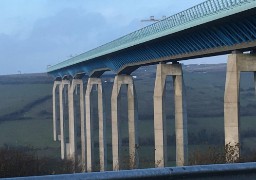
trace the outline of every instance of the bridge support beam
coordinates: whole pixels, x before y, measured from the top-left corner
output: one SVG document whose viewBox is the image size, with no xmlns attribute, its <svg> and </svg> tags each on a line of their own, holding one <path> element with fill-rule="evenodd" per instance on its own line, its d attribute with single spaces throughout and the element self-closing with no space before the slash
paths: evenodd
<svg viewBox="0 0 256 180">
<path fill-rule="evenodd" d="M 84 167 L 84 165 L 85 147 L 84 142 L 85 144 L 85 141 L 83 137 L 84 135 L 84 130 L 83 132 L 84 126 L 84 105 L 83 86 L 83 81 L 80 79 L 73 79 L 70 87 L 68 92 L 68 96 L 69 100 L 68 99 L 69 107 L 69 151 L 69 158 L 75 162 L 76 162 L 77 154 L 76 155 L 77 149 L 77 125 L 75 117 L 74 102 L 74 92 L 78 86 L 79 84 L 80 90 L 80 101 L 81 129 L 81 143 L 82 151 L 81 149 L 82 155 L 82 162 Z"/>
<path fill-rule="evenodd" d="M 104 110 L 103 95 L 102 83 L 100 78 L 89 78 L 88 81 L 86 93 L 85 99 L 86 97 L 86 127 L 87 147 L 87 171 L 90 172 L 92 171 L 95 165 L 94 162 L 94 138 L 93 127 L 92 114 L 93 116 L 92 109 L 91 93 L 93 86 L 93 85 L 97 85 L 98 93 L 98 108 L 99 128 L 99 149 L 100 155 L 99 153 L 100 159 L 100 169 L 101 171 L 105 171 L 107 167 L 107 155 L 106 136 L 106 132 L 105 134 L 106 128 L 106 122 Z"/>
<path fill-rule="evenodd" d="M 58 88 L 59 93 L 61 89 L 61 81 L 54 81 L 53 90 L 52 89 L 53 103 L 53 137 L 54 141 L 60 140 L 58 139 L 60 132 L 60 126 L 58 122 L 57 124 L 57 119 L 56 104 L 56 89 Z"/>
<path fill-rule="evenodd" d="M 73 161 L 75 162 L 76 158 L 76 134 L 77 134 L 76 130 L 76 126 L 74 110 L 74 92 L 76 84 L 76 80 L 72 80 L 72 81 L 69 88 L 68 93 L 68 98 L 69 122 L 69 156 L 68 158 Z"/>
<path fill-rule="evenodd" d="M 65 135 L 65 131 L 64 129 L 66 125 L 64 114 L 64 101 L 62 101 L 68 97 L 64 97 L 64 95 L 67 95 L 64 93 L 65 87 L 66 85 L 68 89 L 68 92 L 70 87 L 70 82 L 66 80 L 62 80 L 60 87 L 60 94 L 59 92 L 60 99 L 59 97 L 60 101 L 60 133 L 61 149 L 61 159 L 65 159 L 65 158 L 69 152 L 67 152 L 66 139 Z"/>
<path fill-rule="evenodd" d="M 124 84 L 128 86 L 127 90 L 128 108 L 128 116 L 129 148 L 129 152 L 130 168 L 136 168 L 138 164 L 137 149 L 138 145 L 137 124 L 138 119 L 137 104 L 137 100 L 136 93 L 132 76 L 128 75 L 117 75 L 115 78 L 112 93 L 111 102 L 112 124 L 112 142 L 113 164 L 113 170 L 119 170 L 120 168 L 120 152 L 122 140 L 120 132 L 120 125 L 119 110 L 118 110 L 120 99 L 120 95 L 119 95 L 121 87 Z"/>
<path fill-rule="evenodd" d="M 166 125 L 165 102 L 165 89 L 166 85 L 165 83 L 167 75 L 173 76 L 174 90 L 175 112 L 175 122 L 176 144 L 176 162 L 177 166 L 186 165 L 188 160 L 188 154 L 187 125 L 187 114 L 185 96 L 185 88 L 183 80 L 182 66 L 179 64 L 159 64 L 157 67 L 154 95 L 154 122 L 155 144 L 155 167 L 162 167 L 166 166 L 167 160 L 167 148 Z"/>
<path fill-rule="evenodd" d="M 234 52 L 233 54 L 229 55 L 228 59 L 227 68 L 226 80 L 224 100 L 224 115 L 225 137 L 225 145 L 229 145 L 235 148 L 236 153 L 232 154 L 226 154 L 226 160 L 229 162 L 233 162 L 239 158 L 240 152 L 239 141 L 240 143 L 239 132 L 239 96 L 240 76 L 240 72 L 256 72 L 256 54 L 245 54 Z"/>
</svg>

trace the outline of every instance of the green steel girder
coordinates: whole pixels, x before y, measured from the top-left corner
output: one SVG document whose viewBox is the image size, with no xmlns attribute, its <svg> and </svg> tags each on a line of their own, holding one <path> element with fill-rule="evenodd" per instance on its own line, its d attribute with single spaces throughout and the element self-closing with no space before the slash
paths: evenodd
<svg viewBox="0 0 256 180">
<path fill-rule="evenodd" d="M 48 67 L 47 71 L 50 73 L 60 70 L 66 71 L 70 68 L 74 70 L 78 64 L 89 62 L 92 63 L 92 67 L 83 67 L 82 69 L 86 72 L 93 71 L 94 68 L 100 67 L 96 64 L 103 63 L 99 59 L 103 56 L 110 54 L 114 54 L 131 47 L 140 46 L 157 39 L 159 39 L 182 31 L 188 29 L 220 19 L 252 9 L 256 7 L 256 0 L 209 0 L 200 4 L 174 15 L 163 20 L 129 34 L 106 44 L 94 49 L 60 63 L 53 66 Z M 205 49 L 207 47 L 212 47 L 217 45 L 209 40 L 210 37 L 212 40 L 227 46 L 232 44 L 231 40 L 238 42 L 245 37 L 241 35 L 235 35 L 231 32 L 224 27 L 223 31 L 216 31 L 207 38 L 207 42 L 200 41 L 195 43 L 196 39 L 190 39 L 186 42 L 191 46 L 181 46 L 182 41 L 178 39 L 172 43 L 168 43 L 168 47 L 164 47 L 170 51 L 177 51 L 173 54 L 188 52 L 195 50 Z M 165 56 L 165 53 L 161 51 L 147 49 L 151 51 L 150 55 L 146 55 L 151 57 L 140 57 L 141 60 L 148 59 L 153 59 Z M 124 59 L 116 59 L 118 64 L 125 64 Z M 203 39 L 207 32 L 203 34 L 197 35 L 199 39 Z M 141 49 L 137 49 L 137 56 L 140 56 Z M 168 48 L 174 45 L 181 48 Z M 230 39 L 225 39 L 228 35 L 233 37 Z M 242 27 L 232 26 L 237 30 Z M 253 29 L 246 26 L 242 28 Z M 158 49 L 157 45 L 154 49 Z M 137 57 L 134 61 L 138 61 Z M 108 66 L 103 68 L 109 68 Z M 111 68 L 115 69 L 116 67 Z M 80 67 L 79 71 L 81 71 Z"/>
</svg>

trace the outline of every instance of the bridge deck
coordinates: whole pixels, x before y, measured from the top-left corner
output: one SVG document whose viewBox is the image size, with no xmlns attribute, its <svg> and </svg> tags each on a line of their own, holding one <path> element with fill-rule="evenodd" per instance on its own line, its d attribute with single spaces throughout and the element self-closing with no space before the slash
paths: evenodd
<svg viewBox="0 0 256 180">
<path fill-rule="evenodd" d="M 202 50 L 209 50 L 217 47 L 232 46 L 238 44 L 254 42 L 256 38 L 255 26 L 254 22 L 256 22 L 255 18 L 244 24 L 235 24 L 229 23 L 228 27 L 217 27 L 218 31 L 205 32 L 194 39 L 190 39 L 185 42 L 183 40 L 178 34 L 184 30 L 193 29 L 201 25 L 210 23 L 228 17 L 251 10 L 256 8 L 256 0 L 209 0 L 169 17 L 163 20 L 129 34 L 99 47 L 72 58 L 50 67 L 46 70 L 50 73 L 54 74 L 55 76 L 74 75 L 78 73 L 84 72 L 89 74 L 96 70 L 107 69 L 119 72 L 129 64 L 139 65 L 145 63 L 145 61 L 164 58 L 164 60 L 177 58 L 178 59 L 185 59 L 184 53 L 185 54 Z M 242 33 L 247 28 L 248 33 L 244 34 Z M 255 43 L 246 46 L 250 47 L 255 46 Z M 159 51 L 160 47 L 165 50 L 163 52 Z M 182 56 L 178 57 L 176 56 L 182 54 Z M 180 45 L 185 43 L 186 46 Z M 212 54 L 207 52 L 204 54 Z M 154 40 L 154 45 L 151 44 Z M 127 58 L 128 55 L 132 57 Z M 170 58 L 172 56 L 175 58 Z"/>
</svg>

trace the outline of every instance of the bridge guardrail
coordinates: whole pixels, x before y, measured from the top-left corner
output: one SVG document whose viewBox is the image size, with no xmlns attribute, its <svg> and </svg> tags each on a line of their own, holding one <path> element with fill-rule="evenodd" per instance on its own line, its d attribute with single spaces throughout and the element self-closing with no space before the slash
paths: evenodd
<svg viewBox="0 0 256 180">
<path fill-rule="evenodd" d="M 176 167 L 160 168 L 144 169 L 132 170 L 105 172 L 86 173 L 72 174 L 60 175 L 38 176 L 31 177 L 13 178 L 6 178 L 9 180 L 41 180 L 39 179 L 48 180 L 64 180 L 62 179 L 69 180 L 69 179 L 76 180 L 90 180 L 95 179 L 99 180 L 118 179 L 120 180 L 125 179 L 152 179 L 150 180 L 157 179 L 164 179 L 181 180 L 179 179 L 188 180 L 201 180 L 206 179 L 211 180 L 219 180 L 223 179 L 228 180 L 239 180 L 243 179 L 250 180 L 256 180 L 256 162 L 253 163 L 248 163 L 226 164 L 205 165 L 193 166 Z"/>
</svg>

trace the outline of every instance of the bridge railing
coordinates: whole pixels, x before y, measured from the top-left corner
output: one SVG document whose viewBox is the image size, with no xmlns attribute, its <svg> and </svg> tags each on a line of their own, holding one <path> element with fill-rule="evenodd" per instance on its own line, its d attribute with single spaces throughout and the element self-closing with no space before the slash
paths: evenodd
<svg viewBox="0 0 256 180">
<path fill-rule="evenodd" d="M 223 11 L 234 7 L 235 6 L 239 6 L 243 4 L 248 3 L 256 0 L 209 0 L 190 8 L 186 10 L 171 16 L 165 19 L 148 26 L 145 27 L 127 35 L 108 43 L 93 50 L 88 52 L 88 56 L 90 53 L 91 55 L 97 52 L 98 51 L 102 51 L 129 43 L 150 35 L 157 33 L 161 31 L 164 31 L 199 18 Z"/>
<path fill-rule="evenodd" d="M 124 48 L 129 47 L 129 45 L 134 45 L 141 41 L 151 37 L 158 34 L 159 32 L 163 32 L 167 30 L 170 30 L 181 25 L 195 20 L 204 17 L 224 11 L 226 11 L 235 7 L 243 5 L 252 2 L 256 0 L 209 0 L 202 3 L 181 12 L 155 23 L 133 32 L 129 34 L 108 43 L 91 50 L 80 55 L 60 63 L 54 66 L 50 66 L 47 71 L 51 71 L 77 63 L 84 61 Z"/>
<path fill-rule="evenodd" d="M 209 0 L 190 8 L 186 10 L 171 16 L 163 20 L 136 31 L 120 38 L 107 44 L 100 47 L 101 50 L 107 49 L 124 44 L 135 41 L 144 37 L 149 36 L 156 33 L 170 29 L 175 27 L 202 17 L 206 16 L 233 8 L 233 7 L 242 5 L 246 3 L 248 3 L 256 0 Z"/>
<path fill-rule="evenodd" d="M 188 180 L 201 180 L 205 179 L 212 180 L 239 180 L 243 179 L 250 180 L 256 180 L 256 163 L 240 163 L 236 164 L 227 164 L 205 165 L 194 166 L 176 167 L 157 168 L 147 169 L 129 170 L 123 171 L 107 172 L 83 173 L 75 174 L 57 175 L 41 176 L 33 177 L 15 178 L 11 178 L 7 180 L 41 180 L 39 179 L 46 180 L 72 180 L 90 180 L 95 179 L 100 180 L 117 179 L 121 180 L 127 179 L 125 180 L 132 179 L 149 179 L 153 180 L 164 179 L 181 180 L 179 179 Z"/>
</svg>

